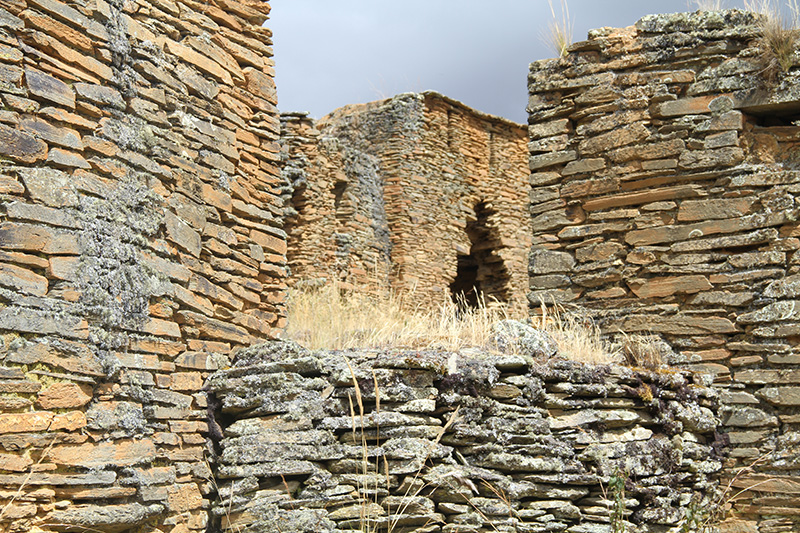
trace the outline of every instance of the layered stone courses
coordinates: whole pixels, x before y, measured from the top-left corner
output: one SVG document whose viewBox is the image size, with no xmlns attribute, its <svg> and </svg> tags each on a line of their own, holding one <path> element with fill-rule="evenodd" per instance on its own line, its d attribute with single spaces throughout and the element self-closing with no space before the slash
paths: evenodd
<svg viewBox="0 0 800 533">
<path fill-rule="evenodd" d="M 534 242 L 529 266 L 532 306 L 544 301 L 577 306 L 608 334 L 657 334 L 669 342 L 675 354 L 669 362 L 714 375 L 722 390 L 724 431 L 732 443 L 722 486 L 731 480 L 744 491 L 735 498 L 725 531 L 756 533 L 787 531 L 799 528 L 800 505 L 793 480 L 798 479 L 798 425 L 796 393 L 798 382 L 796 275 L 799 255 L 796 157 L 800 95 L 795 89 L 799 72 L 794 68 L 771 83 L 764 75 L 758 41 L 759 15 L 735 11 L 647 16 L 631 28 L 593 30 L 586 41 L 574 44 L 566 58 L 532 63 L 529 77 L 531 154 Z"/>
<path fill-rule="evenodd" d="M 204 379 L 227 359 L 231 349 L 274 337 L 286 321 L 284 306 L 286 236 L 282 229 L 284 190 L 277 166 L 279 125 L 272 65 L 271 32 L 262 26 L 269 12 L 268 2 L 249 0 L 128 2 L 23 0 L 0 3 L 0 412 L 0 530 L 9 532 L 54 531 L 142 531 L 182 533 L 207 530 L 212 460 Z"/>
<path fill-rule="evenodd" d="M 527 210 L 529 192 L 524 127 L 504 119 L 481 113 L 438 93 L 403 94 L 387 100 L 341 108 L 316 122 L 297 114 L 284 114 L 284 172 L 294 184 L 294 212 L 289 218 L 289 258 L 294 280 L 337 280 L 355 287 L 414 291 L 416 303 L 435 306 L 450 296 L 450 285 L 459 278 L 459 255 L 463 271 L 473 268 L 467 290 L 475 285 L 489 297 L 519 308 L 524 307 L 525 267 L 530 240 L 530 221 Z"/>
<path fill-rule="evenodd" d="M 715 477 L 724 460 L 716 453 L 724 443 L 716 441 L 718 392 L 691 372 L 651 372 L 554 360 L 542 365 L 522 356 L 428 352 L 310 352 L 289 343 L 274 343 L 240 351 L 232 367 L 214 374 L 209 383 L 222 403 L 221 412 L 236 421 L 225 429 L 218 480 L 223 500 L 212 509 L 222 520 L 223 530 L 258 533 L 265 531 L 327 532 L 361 531 L 396 524 L 396 530 L 456 532 L 508 531 L 589 533 L 610 531 L 614 497 L 606 483 L 616 477 L 625 487 L 624 505 L 615 527 L 644 532 L 693 530 L 719 502 Z M 774 479 L 769 488 L 779 487 L 783 480 Z"/>
</svg>

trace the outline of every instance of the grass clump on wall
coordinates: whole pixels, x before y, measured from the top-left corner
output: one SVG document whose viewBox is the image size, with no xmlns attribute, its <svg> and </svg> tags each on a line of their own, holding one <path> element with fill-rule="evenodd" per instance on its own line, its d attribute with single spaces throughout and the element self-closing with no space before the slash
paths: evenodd
<svg viewBox="0 0 800 533">
<path fill-rule="evenodd" d="M 467 348 L 477 348 L 491 352 L 494 348 L 493 337 L 493 326 L 502 320 L 517 320 L 528 323 L 535 328 L 548 334 L 558 346 L 560 357 L 592 363 L 605 363 L 620 362 L 621 356 L 618 351 L 609 349 L 602 340 L 599 329 L 590 321 L 573 314 L 548 311 L 543 308 L 540 315 L 531 320 L 521 314 L 515 315 L 504 306 L 480 298 L 479 306 L 472 308 L 447 299 L 431 310 L 415 305 L 414 293 L 371 293 L 347 290 L 336 284 L 328 284 L 320 287 L 291 289 L 288 303 L 289 317 L 287 336 L 310 350 L 379 349 L 402 348 L 456 351 Z"/>
</svg>

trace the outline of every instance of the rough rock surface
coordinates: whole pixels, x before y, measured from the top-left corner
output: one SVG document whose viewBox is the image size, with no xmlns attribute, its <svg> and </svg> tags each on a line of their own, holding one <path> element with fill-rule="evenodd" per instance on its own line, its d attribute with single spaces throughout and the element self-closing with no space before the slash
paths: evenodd
<svg viewBox="0 0 800 533">
<path fill-rule="evenodd" d="M 538 307 L 541 301 L 579 307 L 609 335 L 656 334 L 669 343 L 675 355 L 670 362 L 712 375 L 723 391 L 723 429 L 731 443 L 731 457 L 726 463 L 726 481 L 735 478 L 738 487 L 756 486 L 736 497 L 727 531 L 770 533 L 800 529 L 800 503 L 791 484 L 747 485 L 736 472 L 752 466 L 747 481 L 800 476 L 800 431 L 795 390 L 800 383 L 798 277 L 800 246 L 797 157 L 800 98 L 796 60 L 786 72 L 775 71 L 760 38 L 762 29 L 759 15 L 734 10 L 647 16 L 631 28 L 594 30 L 584 42 L 575 43 L 565 58 L 532 63 L 529 76 L 530 150 L 534 243 L 529 266 L 532 306 Z"/>
<path fill-rule="evenodd" d="M 723 463 L 717 433 L 717 391 L 696 382 L 689 372 L 648 372 L 619 367 L 592 366 L 555 359 L 542 366 L 521 355 L 467 356 L 456 353 L 401 351 L 310 352 L 289 343 L 272 343 L 240 351 L 231 369 L 217 372 L 208 383 L 221 403 L 221 418 L 227 421 L 217 473 L 221 499 L 212 509 L 228 531 L 364 531 L 363 524 L 382 527 L 396 523 L 401 531 L 499 531 L 554 532 L 609 531 L 615 500 L 624 500 L 624 521 L 628 531 L 694 530 L 687 504 L 694 509 L 710 508 L 718 497 L 716 477 Z M 616 495 L 607 488 L 616 482 L 625 486 Z"/>
<path fill-rule="evenodd" d="M 282 210 L 286 195 L 278 169 L 279 122 L 272 68 L 271 32 L 263 26 L 270 4 L 259 0 L 182 1 L 60 0 L 5 0 L 0 3 L 0 532 L 17 533 L 52 531 L 156 532 L 184 533 L 207 530 L 211 473 L 204 458 L 212 454 L 204 379 L 227 359 L 231 349 L 274 337 L 284 324 L 285 255 Z"/>
</svg>

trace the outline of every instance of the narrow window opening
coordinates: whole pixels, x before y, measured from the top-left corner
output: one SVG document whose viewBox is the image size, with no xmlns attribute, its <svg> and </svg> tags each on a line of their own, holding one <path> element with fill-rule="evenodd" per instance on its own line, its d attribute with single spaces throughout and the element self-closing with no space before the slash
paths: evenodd
<svg viewBox="0 0 800 533">
<path fill-rule="evenodd" d="M 347 182 L 339 181 L 335 183 L 333 190 L 334 198 L 334 213 L 337 220 L 342 221 L 346 220 L 347 216 L 346 202 L 345 195 L 347 191 Z"/>
<path fill-rule="evenodd" d="M 496 158 L 494 138 L 494 133 L 489 131 L 488 138 L 488 146 L 489 154 L 488 163 L 490 171 L 494 169 L 496 165 Z"/>
<path fill-rule="evenodd" d="M 290 208 L 287 212 L 284 228 L 287 234 L 290 245 L 287 248 L 287 259 L 291 264 L 295 261 L 299 254 L 300 247 L 292 244 L 300 242 L 302 233 L 306 222 L 306 216 L 308 203 L 307 192 L 305 183 L 295 186 L 288 204 Z"/>
<path fill-rule="evenodd" d="M 452 110 L 448 109 L 447 112 L 447 120 L 446 131 L 447 147 L 452 149 L 453 145 L 453 116 Z"/>
</svg>

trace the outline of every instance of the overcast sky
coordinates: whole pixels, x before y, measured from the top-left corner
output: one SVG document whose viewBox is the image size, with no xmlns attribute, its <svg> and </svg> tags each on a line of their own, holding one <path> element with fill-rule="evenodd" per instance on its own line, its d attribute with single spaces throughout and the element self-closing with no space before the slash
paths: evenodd
<svg viewBox="0 0 800 533">
<path fill-rule="evenodd" d="M 346 104 L 366 102 L 410 91 L 436 90 L 479 110 L 521 122 L 526 122 L 526 78 L 529 62 L 555 56 L 541 37 L 553 18 L 546 0 L 272 0 L 271 19 L 267 24 L 273 31 L 280 111 L 307 111 L 318 118 Z M 687 0 L 569 0 L 569 9 L 574 22 L 574 41 L 585 40 L 588 30 L 605 26 L 622 27 L 631 25 L 647 13 L 689 11 Z M 728 7 L 741 7 L 744 0 L 727 0 Z M 558 17 L 560 0 L 552 0 Z"/>
</svg>

